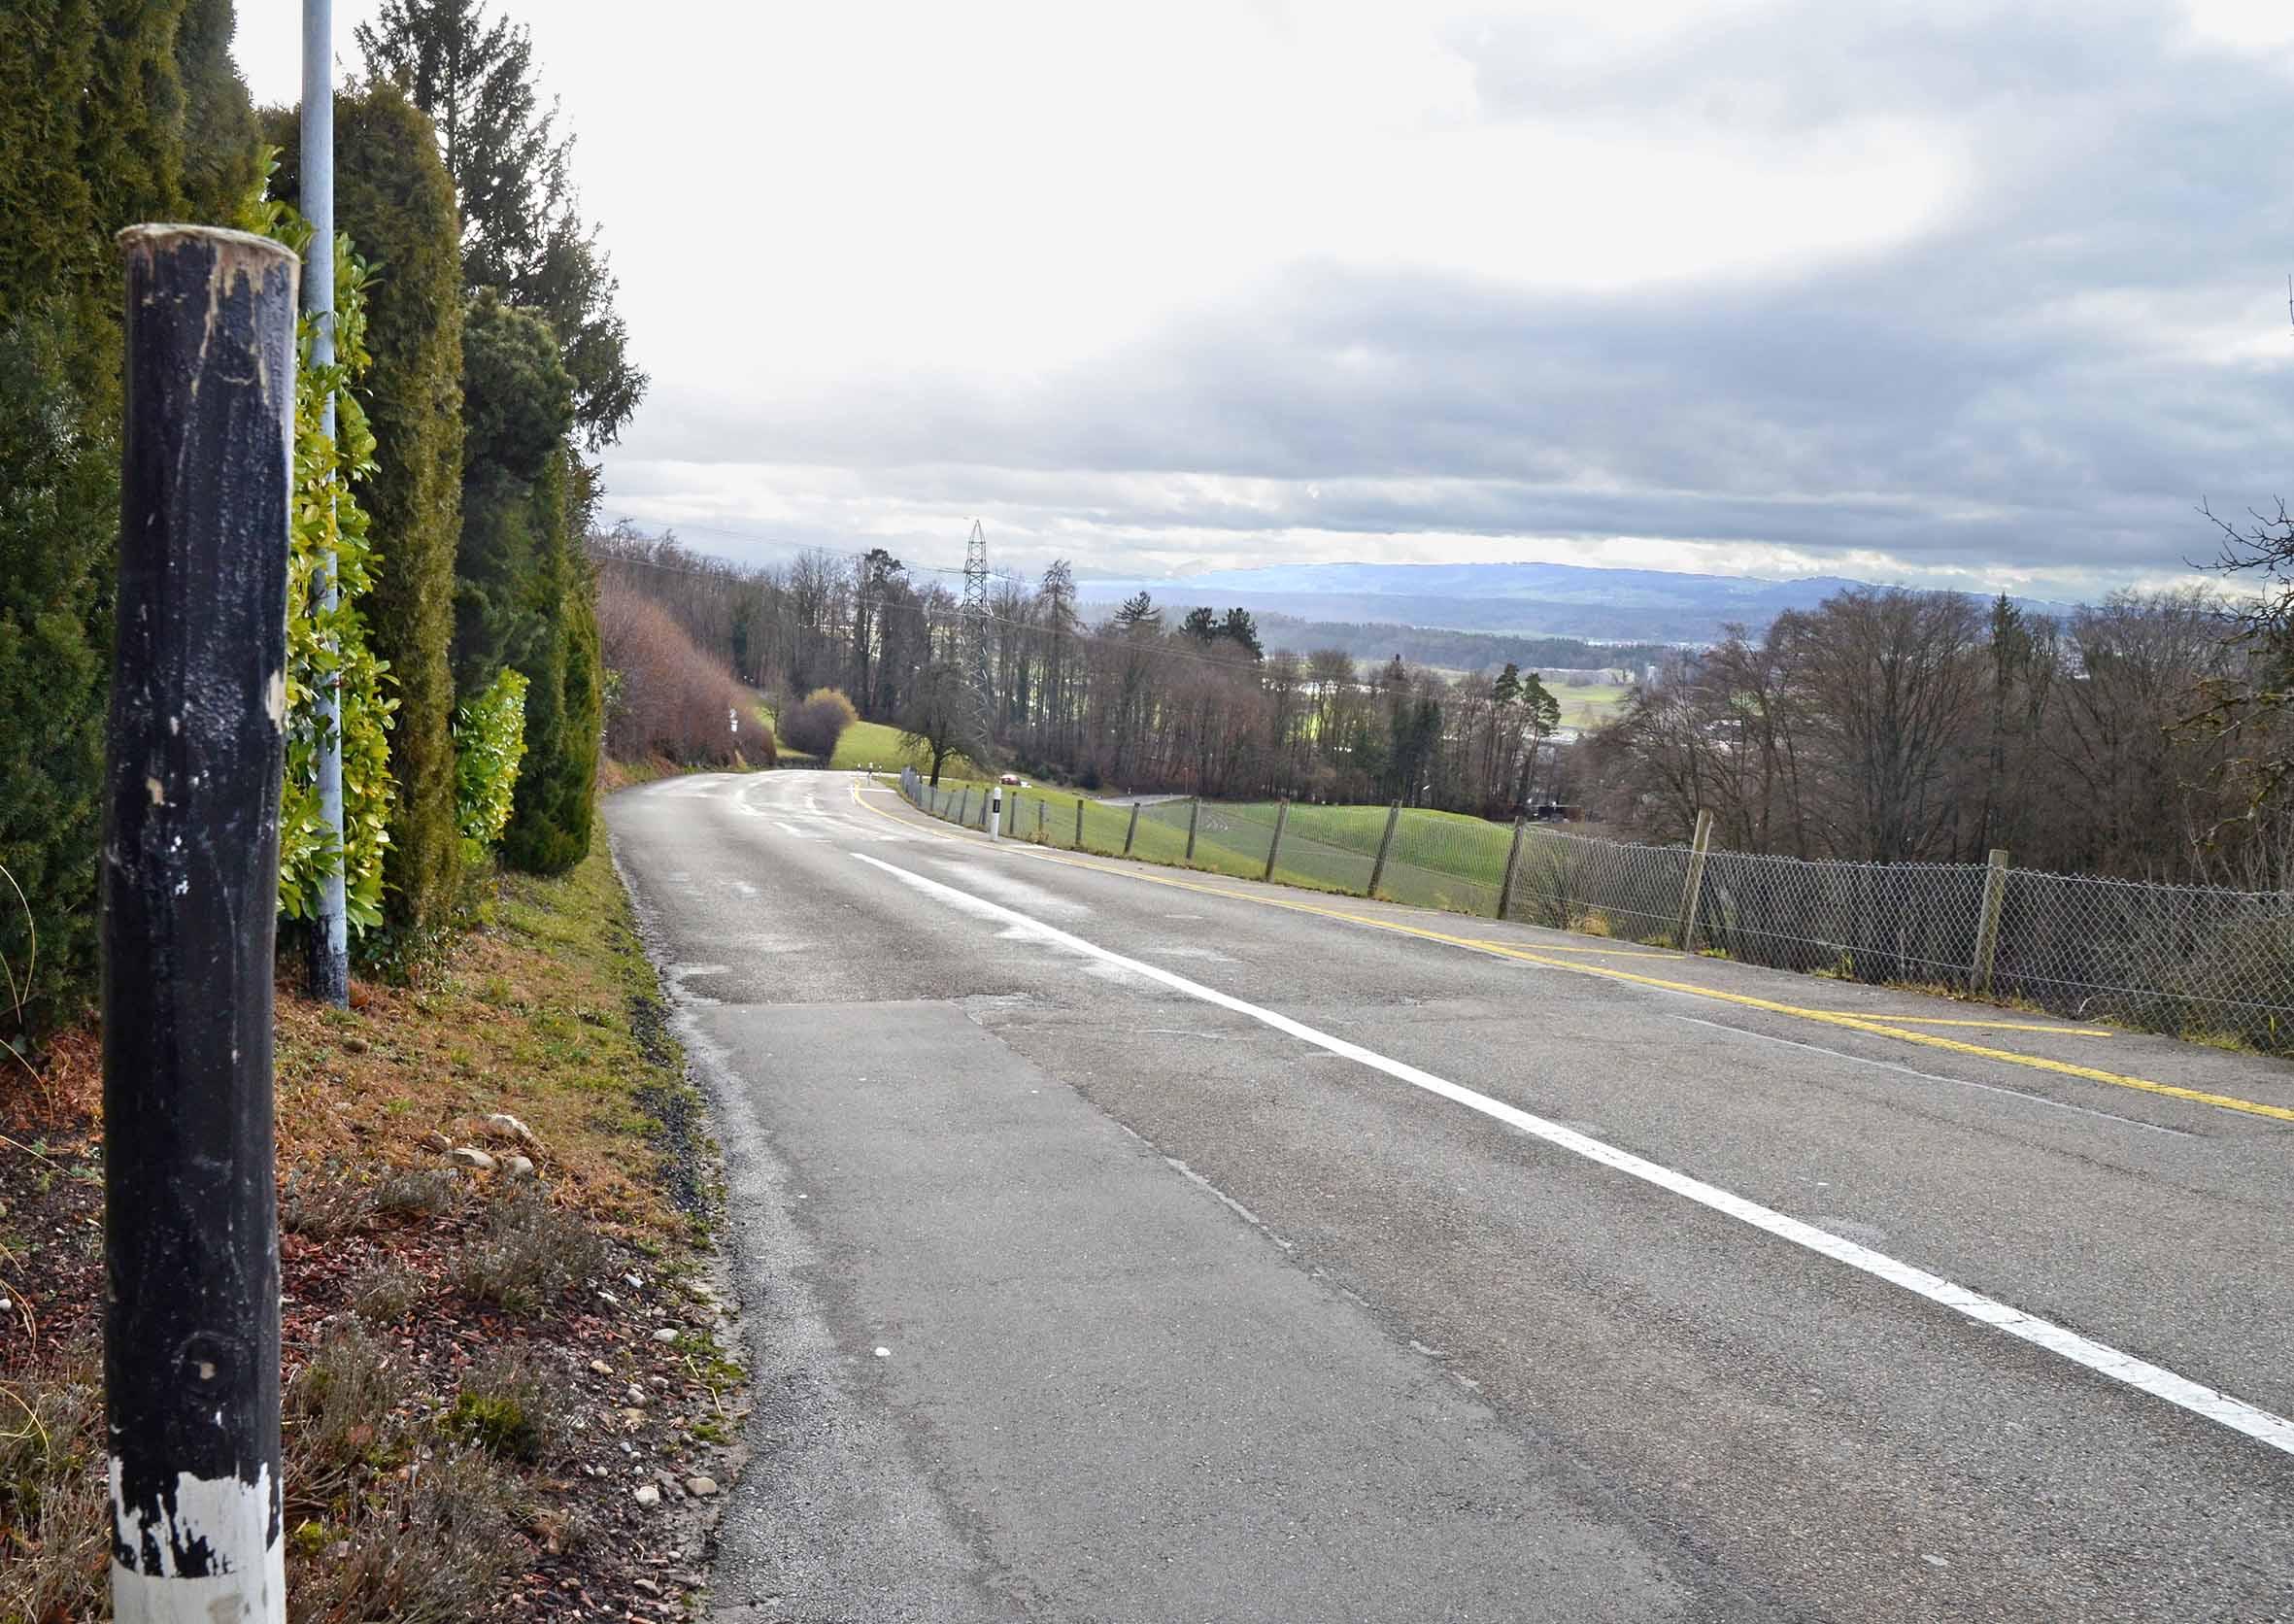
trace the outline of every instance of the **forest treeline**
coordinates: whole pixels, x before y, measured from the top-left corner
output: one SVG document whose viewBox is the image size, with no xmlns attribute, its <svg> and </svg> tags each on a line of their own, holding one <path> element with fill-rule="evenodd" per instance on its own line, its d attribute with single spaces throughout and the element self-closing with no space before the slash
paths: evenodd
<svg viewBox="0 0 2294 1624">
<path fill-rule="evenodd" d="M 544 872 L 567 867 L 588 850 L 604 689 L 585 535 L 599 495 L 593 454 L 614 439 L 642 395 L 606 254 L 574 204 L 572 140 L 541 94 L 528 31 L 475 0 L 388 0 L 356 36 L 361 61 L 334 106 L 336 243 L 316 243 L 298 214 L 298 110 L 256 110 L 231 59 L 231 0 L 27 0 L 13 6 L 0 71 L 0 865 L 22 895 L 0 889 L 0 1038 L 22 1052 L 38 1028 L 84 1007 L 96 946 L 96 853 L 119 507 L 122 317 L 116 232 L 141 220 L 195 221 L 261 231 L 338 264 L 337 365 L 312 364 L 312 318 L 303 320 L 289 617 L 288 774 L 282 820 L 282 913 L 306 913 L 319 870 L 338 860 L 310 781 L 320 736 L 320 687 L 340 672 L 353 953 L 371 972 L 414 973 L 471 914 L 494 858 Z M 325 612 L 315 588 L 325 550 L 343 557 L 344 604 Z M 320 409 L 330 390 L 342 407 L 330 440 Z"/>
<path fill-rule="evenodd" d="M 2283 587 L 2259 604 L 2203 587 L 2117 594 L 2056 619 L 1949 592 L 1856 591 L 1669 662 L 1616 722 L 1586 737 L 1574 765 L 1590 798 L 1641 837 L 1685 839 L 1701 807 L 1715 813 L 1714 843 L 1733 850 L 1875 862 L 1982 862 L 1990 848 L 2006 848 L 2019 867 L 2275 891 L 2294 882 L 2294 809 L 2282 791 L 2294 735 L 2285 707 L 2290 647 Z M 2229 539 L 2235 561 L 2285 570 L 2284 533 Z"/>
<path fill-rule="evenodd" d="M 825 685 L 844 691 L 862 716 L 1086 788 L 1406 803 L 1504 818 L 1538 800 L 1579 807 L 1620 838 L 1685 840 L 1701 808 L 1715 812 L 1719 844 L 1748 852 L 1881 862 L 1975 862 L 2002 846 L 2023 866 L 2277 890 L 2294 879 L 2294 812 L 2286 762 L 2294 751 L 2294 527 L 2281 516 L 2221 536 L 2224 570 L 2264 584 L 2263 595 L 2207 589 L 2118 595 L 2057 620 L 1948 591 L 1853 590 L 1706 649 L 1670 651 L 1611 722 L 1578 736 L 1561 728 L 1554 694 L 1519 664 L 1449 676 L 1398 657 L 1363 661 L 1346 648 L 1271 655 L 1247 612 L 1134 598 L 1088 621 L 1077 612 L 1073 573 L 1057 563 L 1036 582 L 995 581 L 983 625 L 987 703 L 972 707 L 961 619 L 951 576 L 907 569 L 888 553 L 802 555 L 788 565 L 745 569 L 624 528 L 590 543 L 604 576 L 658 602 L 748 683 L 793 698 Z"/>
</svg>

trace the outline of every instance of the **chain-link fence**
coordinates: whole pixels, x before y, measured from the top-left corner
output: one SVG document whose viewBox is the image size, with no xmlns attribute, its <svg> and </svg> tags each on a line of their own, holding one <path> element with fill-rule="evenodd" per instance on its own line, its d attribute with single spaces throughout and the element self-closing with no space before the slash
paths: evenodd
<svg viewBox="0 0 2294 1624">
<path fill-rule="evenodd" d="M 2294 896 L 2083 878 L 1975 864 L 1837 863 L 1615 842 L 1527 824 L 1513 828 L 1420 809 L 1165 799 L 1115 804 L 1031 789 L 1005 790 L 1004 833 L 1022 839 L 1333 891 L 1389 899 L 1658 946 L 1677 946 L 1693 899 L 1688 946 L 1747 963 L 1864 982 L 1938 986 L 2081 1018 L 2294 1054 Z M 933 815 L 986 828 L 988 791 L 977 785 L 932 790 L 910 772 L 901 781 L 907 797 Z"/>
</svg>

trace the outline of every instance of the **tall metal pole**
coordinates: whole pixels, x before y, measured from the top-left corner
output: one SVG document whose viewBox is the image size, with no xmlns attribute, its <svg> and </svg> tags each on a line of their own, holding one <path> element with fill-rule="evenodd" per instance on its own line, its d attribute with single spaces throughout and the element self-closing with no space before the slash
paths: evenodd
<svg viewBox="0 0 2294 1624">
<path fill-rule="evenodd" d="M 334 238 L 331 0 L 303 0 L 303 81 L 300 157 L 302 209 L 314 231 L 302 281 L 304 308 L 314 319 L 314 362 L 323 367 L 333 362 Z M 348 1004 L 347 904 L 343 843 L 342 740 L 339 679 L 329 678 L 320 691 L 320 733 L 316 763 L 321 821 L 336 854 L 332 866 L 321 877 L 311 943 L 310 973 L 312 997 L 342 1008 Z M 339 603 L 335 555 L 330 546 L 318 564 L 316 588 L 322 610 L 330 616 Z M 322 428 L 331 442 L 336 430 L 335 404 L 330 392 L 323 406 Z"/>
<path fill-rule="evenodd" d="M 273 998 L 294 398 L 295 258 L 279 244 L 234 231 L 149 224 L 122 232 L 127 296 L 122 509 L 100 887 L 108 1304 L 105 1343 L 114 1616 L 122 1624 L 176 1624 L 212 1619 L 277 1624 L 286 1617 L 281 1520 L 280 1303 L 273 1110 Z"/>
</svg>

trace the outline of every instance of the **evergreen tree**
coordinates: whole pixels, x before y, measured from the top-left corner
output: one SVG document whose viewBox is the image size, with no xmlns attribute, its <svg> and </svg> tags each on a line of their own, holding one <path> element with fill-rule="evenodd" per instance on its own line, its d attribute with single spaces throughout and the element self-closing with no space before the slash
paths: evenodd
<svg viewBox="0 0 2294 1624">
<path fill-rule="evenodd" d="M 455 565 L 455 624 L 453 660 L 456 689 L 465 700 L 483 691 L 505 663 L 524 670 L 534 656 L 540 622 L 555 620 L 555 613 L 537 615 L 533 579 L 544 564 L 548 529 L 564 501 L 536 503 L 534 492 L 545 478 L 557 479 L 557 458 L 572 423 L 571 386 L 554 335 L 543 319 L 505 303 L 489 288 L 469 306 L 464 334 L 463 388 L 466 438 L 462 477 L 462 530 Z M 529 670 L 528 717 L 543 699 L 536 673 Z"/>
<path fill-rule="evenodd" d="M 542 872 L 560 871 L 585 856 L 589 845 L 602 683 L 588 564 L 578 540 L 586 525 L 589 485 L 566 438 L 572 423 L 572 389 L 554 336 L 543 318 L 506 303 L 489 288 L 469 306 L 464 347 L 464 391 L 468 436 L 463 473 L 463 530 L 457 564 L 455 668 L 465 695 L 482 691 L 505 664 L 526 676 L 525 742 L 511 820 L 502 839 L 503 854 L 515 866 Z"/>
<path fill-rule="evenodd" d="M 511 820 L 501 845 L 509 863 L 531 872 L 559 873 L 583 860 L 590 848 L 602 713 L 603 671 L 590 565 L 578 542 L 578 461 L 567 448 L 559 452 L 531 494 L 541 554 L 531 576 L 530 626 L 524 659 L 516 665 L 529 680 L 526 719 L 526 755 L 521 766 Z"/>
<path fill-rule="evenodd" d="M 23 1032 L 77 1008 L 92 984 L 96 943 L 96 864 L 101 818 L 100 791 L 118 504 L 117 431 L 91 417 L 71 380 L 84 333 L 60 316 L 61 303 L 50 312 L 19 314 L 0 328 L 0 862 L 14 885 L 0 884 L 0 958 L 11 977 L 0 985 L 0 1042 L 19 1043 Z"/>
<path fill-rule="evenodd" d="M 205 221 L 225 221 L 261 182 L 257 119 L 231 53 L 234 20 L 233 0 L 187 0 L 176 44 L 176 62 L 186 91 L 182 186 L 189 218 Z"/>
<path fill-rule="evenodd" d="M 121 322 L 116 231 L 138 220 L 227 218 L 255 163 L 246 90 L 217 49 L 231 33 L 228 0 L 12 0 L 0 63 L 0 862 L 24 893 L 0 883 L 0 960 L 17 984 L 0 977 L 0 1041 L 72 1011 L 91 989 L 96 940 L 95 867 L 117 549 Z M 198 161 L 186 163 L 186 127 L 204 147 Z"/>
<path fill-rule="evenodd" d="M 375 552 L 375 587 L 365 605 L 372 649 L 388 667 L 398 701 L 390 747 L 396 786 L 385 863 L 385 928 L 361 936 L 360 951 L 387 971 L 409 972 L 431 955 L 454 922 L 459 860 L 452 726 L 455 697 L 449 659 L 455 609 L 455 556 L 460 528 L 462 305 L 453 190 L 429 120 L 387 84 L 335 100 L 337 224 L 381 270 L 369 288 L 367 340 L 373 359 L 362 389 L 379 467 L 361 491 Z M 265 137 L 282 151 L 274 190 L 287 202 L 298 199 L 298 120 L 292 110 L 270 115 Z"/>
<path fill-rule="evenodd" d="M 558 106 L 540 103 L 529 30 L 502 17 L 489 18 L 484 0 L 386 0 L 374 23 L 355 30 L 371 75 L 396 83 L 433 120 L 461 203 L 463 278 L 467 291 L 496 288 L 511 301 L 543 314 L 558 336 L 574 388 L 576 418 L 584 443 L 594 452 L 616 439 L 643 395 L 647 381 L 628 356 L 626 328 L 614 304 L 618 285 L 592 229 L 581 220 L 570 180 L 571 137 L 558 132 Z"/>
</svg>

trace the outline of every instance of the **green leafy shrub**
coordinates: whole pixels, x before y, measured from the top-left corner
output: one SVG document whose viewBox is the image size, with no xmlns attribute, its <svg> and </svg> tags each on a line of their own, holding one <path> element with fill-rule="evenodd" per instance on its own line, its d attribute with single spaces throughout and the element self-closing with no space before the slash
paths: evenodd
<svg viewBox="0 0 2294 1624">
<path fill-rule="evenodd" d="M 512 864 L 532 873 L 561 873 L 577 863 L 590 852 L 602 718 L 603 676 L 590 568 L 573 546 L 571 527 L 561 531 L 554 575 L 558 583 L 556 634 L 536 670 L 537 680 L 550 679 L 545 691 L 555 702 L 544 709 L 531 732 L 528 760 L 521 774 L 516 808 L 502 847 Z"/>
<path fill-rule="evenodd" d="M 455 195 L 431 123 L 389 85 L 336 97 L 336 221 L 383 270 L 367 290 L 365 343 L 371 356 L 361 399 L 374 440 L 374 468 L 360 491 L 375 552 L 372 592 L 363 604 L 373 655 L 388 668 L 397 704 L 390 738 L 392 788 L 383 860 L 382 927 L 366 931 L 355 946 L 362 963 L 388 975 L 412 975 L 434 959 L 451 928 L 460 894 L 452 724 L 455 700 L 448 660 L 454 606 L 453 560 L 459 528 L 462 301 Z M 292 204 L 299 195 L 297 116 L 285 110 L 266 115 L 265 138 L 283 151 L 273 194 Z"/>
<path fill-rule="evenodd" d="M 288 919 L 312 917 L 325 878 L 340 862 L 346 888 L 346 916 L 354 931 L 381 925 L 384 867 L 393 789 L 388 734 L 397 701 L 387 694 L 388 668 L 371 651 L 362 604 L 375 584 L 368 522 L 353 488 L 375 472 L 375 439 L 354 388 L 372 360 L 366 346 L 367 266 L 338 233 L 335 252 L 334 360 L 322 365 L 316 359 L 317 321 L 306 314 L 298 323 L 298 365 L 288 592 L 286 769 L 282 795 L 279 906 Z M 321 709 L 330 683 L 339 696 L 343 828 L 340 843 L 322 820 L 318 775 L 319 755 L 336 729 Z M 255 206 L 251 223 L 306 257 L 315 248 L 310 223 L 275 198 Z M 331 554 L 336 602 L 325 604 L 325 563 Z M 331 397 L 335 415 L 334 433 L 327 432 L 324 413 Z"/>
<path fill-rule="evenodd" d="M 522 761 L 525 755 L 524 711 L 528 680 L 521 671 L 505 666 L 479 694 L 458 707 L 455 727 L 457 786 L 457 818 L 466 868 L 480 866 L 509 822 Z"/>
</svg>

